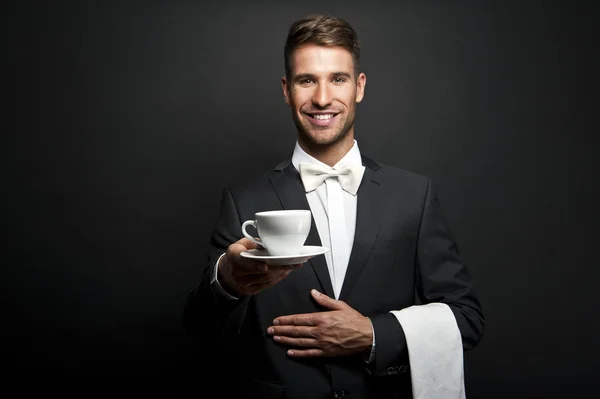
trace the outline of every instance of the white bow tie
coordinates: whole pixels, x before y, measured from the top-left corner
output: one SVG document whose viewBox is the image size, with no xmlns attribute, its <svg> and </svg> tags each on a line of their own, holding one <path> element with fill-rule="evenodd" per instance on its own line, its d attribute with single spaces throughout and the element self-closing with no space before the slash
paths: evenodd
<svg viewBox="0 0 600 399">
<path fill-rule="evenodd" d="M 323 166 L 314 164 L 299 164 L 301 178 L 306 191 L 307 192 L 313 191 L 323 183 L 328 177 L 337 177 L 341 187 L 346 191 L 355 196 L 359 187 L 364 173 L 365 167 L 357 164 L 345 166 L 339 169 L 334 169 L 327 166 Z"/>
</svg>

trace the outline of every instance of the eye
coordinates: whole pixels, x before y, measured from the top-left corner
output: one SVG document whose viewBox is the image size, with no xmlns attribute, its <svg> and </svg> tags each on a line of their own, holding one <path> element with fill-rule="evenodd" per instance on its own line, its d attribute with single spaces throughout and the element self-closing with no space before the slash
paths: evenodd
<svg viewBox="0 0 600 399">
<path fill-rule="evenodd" d="M 304 78 L 305 79 L 301 79 L 299 82 L 300 85 L 310 85 L 310 84 L 314 83 L 313 79 L 309 78 Z"/>
<path fill-rule="evenodd" d="M 337 84 L 340 84 L 346 82 L 346 78 L 342 77 L 334 77 L 332 81 Z"/>
</svg>

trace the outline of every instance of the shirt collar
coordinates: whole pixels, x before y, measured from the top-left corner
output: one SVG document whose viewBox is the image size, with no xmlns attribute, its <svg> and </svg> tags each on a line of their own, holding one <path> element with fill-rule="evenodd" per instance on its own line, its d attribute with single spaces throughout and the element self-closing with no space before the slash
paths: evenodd
<svg viewBox="0 0 600 399">
<path fill-rule="evenodd" d="M 308 163 L 317 164 L 328 167 L 327 165 L 305 152 L 299 145 L 297 140 L 292 157 L 292 163 L 295 168 L 299 171 L 299 164 L 304 163 Z M 334 165 L 333 169 L 337 169 L 350 164 L 355 164 L 362 165 L 362 160 L 359 148 L 356 140 L 355 139 L 352 147 L 340 161 Z"/>
</svg>

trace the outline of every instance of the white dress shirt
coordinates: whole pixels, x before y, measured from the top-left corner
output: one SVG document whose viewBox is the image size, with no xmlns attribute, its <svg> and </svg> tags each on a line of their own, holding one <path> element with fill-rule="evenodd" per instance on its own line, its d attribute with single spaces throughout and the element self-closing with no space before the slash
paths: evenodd
<svg viewBox="0 0 600 399">
<path fill-rule="evenodd" d="M 326 261 L 336 300 L 339 297 L 346 272 L 350 253 L 354 239 L 356 219 L 357 196 L 353 195 L 342 189 L 337 178 L 329 178 L 316 189 L 305 194 L 312 212 L 322 245 L 331 249 L 324 255 Z M 330 224 L 328 216 L 328 192 L 332 190 L 337 190 L 336 194 L 342 197 L 343 201 L 335 206 L 343 208 L 345 219 L 345 224 Z M 293 166 L 299 171 L 299 163 L 310 163 L 328 167 L 327 165 L 308 154 L 296 143 L 292 159 Z M 354 144 L 350 150 L 333 168 L 338 169 L 349 164 L 363 164 L 356 140 Z M 339 249 L 332 246 L 332 237 L 335 235 L 346 237 L 347 246 Z M 338 249 L 347 252 L 345 257 L 333 256 Z"/>
</svg>

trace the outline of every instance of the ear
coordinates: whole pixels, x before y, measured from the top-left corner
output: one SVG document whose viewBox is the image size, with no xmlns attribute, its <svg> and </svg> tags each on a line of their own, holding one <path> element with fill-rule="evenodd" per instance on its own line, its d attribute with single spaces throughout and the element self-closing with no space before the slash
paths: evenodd
<svg viewBox="0 0 600 399">
<path fill-rule="evenodd" d="M 286 76 L 283 76 L 281 81 L 283 93 L 285 101 L 289 106 L 290 104 L 290 100 L 289 96 L 290 94 Z"/>
<path fill-rule="evenodd" d="M 364 73 L 360 73 L 357 79 L 357 84 L 356 103 L 360 103 L 364 97 L 364 93 L 366 85 L 366 76 Z"/>
</svg>

